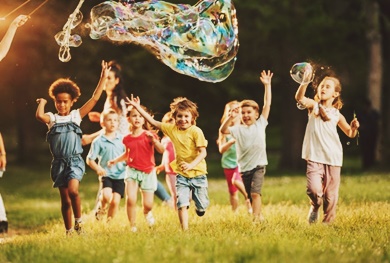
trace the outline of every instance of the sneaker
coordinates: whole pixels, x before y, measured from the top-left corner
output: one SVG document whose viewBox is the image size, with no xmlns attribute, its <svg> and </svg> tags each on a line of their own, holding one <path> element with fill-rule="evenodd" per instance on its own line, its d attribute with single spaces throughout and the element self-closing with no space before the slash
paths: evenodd
<svg viewBox="0 0 390 263">
<path fill-rule="evenodd" d="M 250 199 L 249 198 L 245 200 L 245 205 L 246 203 L 247 210 L 249 214 L 253 214 L 253 209 L 251 205 Z"/>
<path fill-rule="evenodd" d="M 4 233 L 4 234 L 8 233 L 8 221 L 0 221 L 0 233 Z"/>
<path fill-rule="evenodd" d="M 200 211 L 196 210 L 196 214 L 200 217 L 202 217 L 205 213 L 205 211 Z"/>
<path fill-rule="evenodd" d="M 73 229 L 68 229 L 70 230 L 66 230 L 66 235 L 67 237 L 71 237 L 73 235 L 74 231 Z"/>
<path fill-rule="evenodd" d="M 131 228 L 131 232 L 136 233 L 137 232 L 137 228 L 138 227 L 134 226 L 132 227 Z"/>
<path fill-rule="evenodd" d="M 106 213 L 106 210 L 100 207 L 95 214 L 96 221 L 97 220 L 99 221 L 102 220 Z"/>
<path fill-rule="evenodd" d="M 145 218 L 147 222 L 150 227 L 154 225 L 155 224 L 155 220 L 153 216 L 152 211 L 149 211 L 145 216 Z"/>
<path fill-rule="evenodd" d="M 253 218 L 253 223 L 256 224 L 260 224 L 265 222 L 266 221 L 263 215 L 258 216 L 254 217 Z"/>
<path fill-rule="evenodd" d="M 312 206 L 310 209 L 308 216 L 308 220 L 309 224 L 312 224 L 317 222 L 319 216 L 318 211 L 314 211 L 314 207 Z"/>
<path fill-rule="evenodd" d="M 82 222 L 75 222 L 74 230 L 78 233 L 76 234 L 83 234 L 84 232 L 82 225 Z"/>
</svg>

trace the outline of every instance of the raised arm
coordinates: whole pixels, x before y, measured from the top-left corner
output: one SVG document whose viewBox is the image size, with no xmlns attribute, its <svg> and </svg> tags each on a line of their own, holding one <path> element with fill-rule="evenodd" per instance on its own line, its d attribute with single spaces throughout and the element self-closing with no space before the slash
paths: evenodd
<svg viewBox="0 0 390 263">
<path fill-rule="evenodd" d="M 126 104 L 133 106 L 149 123 L 158 129 L 161 129 L 161 126 L 162 122 L 156 120 L 147 112 L 142 108 L 140 104 L 140 100 L 138 96 L 136 97 L 133 96 L 133 94 L 131 94 L 131 98 L 126 98 L 127 101 Z"/>
<path fill-rule="evenodd" d="M 39 104 L 38 105 L 36 112 L 36 119 L 41 122 L 45 123 L 49 123 L 50 122 L 50 118 L 49 115 L 45 114 L 44 109 L 45 111 L 45 105 L 47 104 L 47 100 L 43 99 L 44 98 L 40 98 L 35 101 Z"/>
<path fill-rule="evenodd" d="M 307 109 L 309 110 L 313 108 L 315 104 L 315 101 L 312 99 L 305 97 L 306 90 L 308 85 L 311 82 L 307 80 L 311 79 L 312 73 L 311 71 L 306 71 L 304 74 L 302 83 L 299 87 L 295 95 L 295 98 L 298 103 L 303 106 Z"/>
<path fill-rule="evenodd" d="M 20 16 L 16 17 L 10 25 L 6 33 L 0 43 L 0 61 L 2 61 L 7 54 L 9 50 L 14 37 L 16 32 L 17 28 L 23 25 L 27 21 L 29 17 L 25 15 L 18 15 Z"/>
<path fill-rule="evenodd" d="M 230 130 L 228 129 L 232 121 L 239 113 L 240 108 L 239 105 L 234 106 L 236 107 L 232 107 L 230 112 L 228 116 L 221 125 L 219 129 L 219 132 L 223 134 L 230 134 Z"/>
<path fill-rule="evenodd" d="M 100 97 L 103 91 L 110 69 L 108 66 L 108 63 L 103 60 L 101 64 L 102 68 L 102 69 L 99 81 L 97 86 L 92 96 L 80 109 L 80 115 L 82 118 L 88 114 L 93 108 L 96 104 Z"/>
<path fill-rule="evenodd" d="M 266 119 L 268 119 L 270 111 L 271 104 L 272 98 L 271 85 L 271 81 L 273 74 L 269 69 L 268 72 L 264 71 L 264 69 L 261 73 L 260 77 L 260 81 L 264 84 L 264 90 L 265 88 L 264 95 L 264 103 L 261 115 Z"/>
</svg>

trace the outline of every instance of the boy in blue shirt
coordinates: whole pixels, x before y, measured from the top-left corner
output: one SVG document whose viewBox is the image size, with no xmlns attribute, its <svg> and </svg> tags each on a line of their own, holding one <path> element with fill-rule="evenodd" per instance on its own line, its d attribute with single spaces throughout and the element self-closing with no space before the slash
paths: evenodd
<svg viewBox="0 0 390 263">
<path fill-rule="evenodd" d="M 123 162 L 119 162 L 116 164 L 109 167 L 107 164 L 108 161 L 120 155 L 125 151 L 125 147 L 122 142 L 123 136 L 117 131 L 119 122 L 119 117 L 116 111 L 112 109 L 108 109 L 101 114 L 101 122 L 104 132 L 93 140 L 86 162 L 96 172 L 99 177 L 101 176 L 102 187 L 101 206 L 95 215 L 97 220 L 101 220 L 103 216 L 107 213 L 107 219 L 108 221 L 114 217 L 118 210 L 120 201 L 124 194 L 125 185 L 124 181 L 126 164 Z M 98 162 L 94 161 L 98 158 Z"/>
</svg>

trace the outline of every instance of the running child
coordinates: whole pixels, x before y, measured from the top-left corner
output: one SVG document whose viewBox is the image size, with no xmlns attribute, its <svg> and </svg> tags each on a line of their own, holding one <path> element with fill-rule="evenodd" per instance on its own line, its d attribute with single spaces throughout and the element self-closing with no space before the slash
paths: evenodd
<svg viewBox="0 0 390 263">
<path fill-rule="evenodd" d="M 82 132 L 80 126 L 83 117 L 87 115 L 94 107 L 102 93 L 109 70 L 105 61 L 101 61 L 102 69 L 99 82 L 92 96 L 80 109 L 74 110 L 71 109 L 74 104 L 80 96 L 80 90 L 76 83 L 68 79 L 61 78 L 52 83 L 49 89 L 49 95 L 53 100 L 57 113 L 45 112 L 45 106 L 48 100 L 41 98 L 37 99 L 38 106 L 36 113 L 36 118 L 47 125 L 49 129 L 46 139 L 49 144 L 50 151 L 53 157 L 51 165 L 51 178 L 53 182 L 53 187 L 59 188 L 61 200 L 61 210 L 67 235 L 72 233 L 72 209 L 75 222 L 74 229 L 78 234 L 82 233 L 81 202 L 79 194 L 79 184 L 83 177 L 85 170 L 85 163 L 81 155 L 83 151 L 81 142 Z"/>
</svg>

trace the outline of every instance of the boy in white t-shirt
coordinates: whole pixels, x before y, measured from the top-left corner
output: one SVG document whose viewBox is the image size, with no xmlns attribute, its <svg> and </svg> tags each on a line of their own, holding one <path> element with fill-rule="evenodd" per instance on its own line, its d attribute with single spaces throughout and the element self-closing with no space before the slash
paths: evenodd
<svg viewBox="0 0 390 263">
<path fill-rule="evenodd" d="M 243 100 L 237 108 L 231 110 L 231 114 L 222 124 L 219 131 L 224 134 L 231 134 L 236 141 L 237 156 L 240 172 L 245 186 L 246 192 L 250 195 L 253 211 L 253 218 L 254 222 L 259 222 L 264 220 L 261 211 L 261 192 L 264 179 L 265 168 L 268 163 L 267 159 L 266 150 L 265 129 L 268 124 L 268 120 L 271 103 L 271 81 L 273 74 L 269 70 L 267 72 L 263 70 L 260 75 L 260 79 L 265 88 L 263 109 L 260 115 L 258 104 L 252 100 Z M 241 109 L 241 124 L 233 126 L 229 126 L 231 121 L 239 112 Z"/>
</svg>

